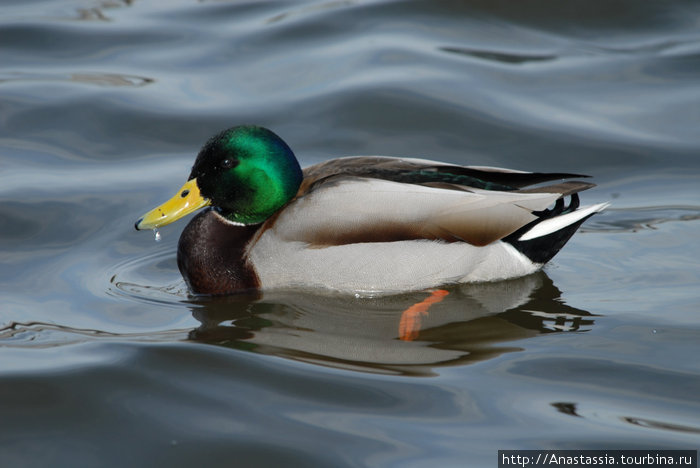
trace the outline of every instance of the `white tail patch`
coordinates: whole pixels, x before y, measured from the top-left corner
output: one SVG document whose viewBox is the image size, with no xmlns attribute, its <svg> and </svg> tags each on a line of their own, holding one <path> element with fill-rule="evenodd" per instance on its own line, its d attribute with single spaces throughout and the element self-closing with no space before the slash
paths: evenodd
<svg viewBox="0 0 700 468">
<path fill-rule="evenodd" d="M 537 224 L 518 239 L 520 241 L 525 241 L 545 236 L 564 228 L 594 213 L 602 211 L 611 204 L 606 202 L 594 205 L 586 206 L 580 208 L 572 212 L 549 219 L 543 221 Z"/>
</svg>

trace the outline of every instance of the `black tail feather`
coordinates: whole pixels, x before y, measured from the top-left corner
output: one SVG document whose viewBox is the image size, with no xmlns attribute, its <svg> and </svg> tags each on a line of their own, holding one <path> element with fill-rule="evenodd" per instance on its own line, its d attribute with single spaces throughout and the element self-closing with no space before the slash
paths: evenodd
<svg viewBox="0 0 700 468">
<path fill-rule="evenodd" d="M 553 258 L 569 240 L 584 221 L 588 219 L 592 214 L 560 230 L 544 236 L 524 241 L 518 241 L 517 238 L 511 239 L 510 236 L 502 240 L 512 245 L 519 251 L 535 263 L 544 264 Z"/>
<path fill-rule="evenodd" d="M 543 264 L 547 262 L 557 254 L 573 235 L 576 231 L 593 213 L 559 230 L 543 236 L 523 241 L 519 240 L 525 233 L 529 231 L 536 225 L 545 220 L 557 216 L 575 211 L 580 205 L 579 195 L 575 193 L 571 195 L 569 204 L 565 206 L 562 198 L 557 200 L 554 207 L 540 212 L 534 212 L 539 218 L 504 238 L 502 240 L 512 245 L 519 251 L 535 263 Z"/>
</svg>

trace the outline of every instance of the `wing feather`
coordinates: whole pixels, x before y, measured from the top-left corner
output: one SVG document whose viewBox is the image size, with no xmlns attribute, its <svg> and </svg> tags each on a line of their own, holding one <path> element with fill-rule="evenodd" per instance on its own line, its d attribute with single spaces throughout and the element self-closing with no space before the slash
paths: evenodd
<svg viewBox="0 0 700 468">
<path fill-rule="evenodd" d="M 304 169 L 304 179 L 295 199 L 266 223 L 265 229 L 276 229 L 279 235 L 289 240 L 304 242 L 316 247 L 368 242 L 386 242 L 421 239 L 455 242 L 461 241 L 480 246 L 499 240 L 540 218 L 539 213 L 558 199 L 594 186 L 583 182 L 568 182 L 532 188 L 524 188 L 552 180 L 586 176 L 562 173 L 533 173 L 493 167 L 462 166 L 420 159 L 373 156 L 358 156 L 329 160 Z"/>
<path fill-rule="evenodd" d="M 420 239 L 439 240 L 448 242 L 463 241 L 475 245 L 485 245 L 504 237 L 536 219 L 532 211 L 543 210 L 558 198 L 560 194 L 483 191 L 465 191 L 406 184 L 378 179 L 349 177 L 342 177 L 329 184 L 323 184 L 292 201 L 276 219 L 273 226 L 286 240 L 305 242 L 317 247 L 364 242 L 385 242 Z"/>
<path fill-rule="evenodd" d="M 571 178 L 584 178 L 589 176 L 579 174 L 527 172 L 495 167 L 471 166 L 461 166 L 453 164 L 412 158 L 398 158 L 378 156 L 355 156 L 330 160 L 304 169 L 304 181 L 299 191 L 300 195 L 333 177 L 338 176 L 368 177 L 413 184 L 453 184 L 490 190 L 510 191 L 549 181 Z"/>
</svg>

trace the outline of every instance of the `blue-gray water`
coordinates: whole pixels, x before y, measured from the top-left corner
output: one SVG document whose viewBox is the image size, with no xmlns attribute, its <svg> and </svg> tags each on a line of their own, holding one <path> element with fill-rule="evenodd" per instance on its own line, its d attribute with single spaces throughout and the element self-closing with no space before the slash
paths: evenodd
<svg viewBox="0 0 700 468">
<path fill-rule="evenodd" d="M 697 448 L 700 443 L 700 33 L 700 4 L 695 1 L 655 2 L 607 0 L 305 2 L 13 0 L 0 7 L 0 466 L 370 466 L 374 467 L 495 466 L 498 449 L 571 448 Z M 215 131 L 244 122 L 265 125 L 284 137 L 304 165 L 348 154 L 377 154 L 425 157 L 458 163 L 592 174 L 598 187 L 583 194 L 584 204 L 611 201 L 612 207 L 588 221 L 543 273 L 508 282 L 452 288 L 444 301 L 431 307 L 415 340 L 398 340 L 401 311 L 427 297 L 424 292 L 377 299 L 325 296 L 304 292 L 212 300 L 190 299 L 175 263 L 175 246 L 184 221 L 162 229 L 162 242 L 133 229 L 135 218 L 170 196 L 184 181 L 200 144 Z"/>
</svg>

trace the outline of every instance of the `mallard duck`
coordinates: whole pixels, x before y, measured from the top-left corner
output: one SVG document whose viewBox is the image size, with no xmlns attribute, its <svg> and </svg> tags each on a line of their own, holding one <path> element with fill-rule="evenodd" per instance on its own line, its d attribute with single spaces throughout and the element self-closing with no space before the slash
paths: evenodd
<svg viewBox="0 0 700 468">
<path fill-rule="evenodd" d="M 578 180 L 527 188 L 544 182 L 588 176 L 574 174 L 525 172 L 493 167 L 464 166 L 420 159 L 371 156 L 345 157 L 319 163 L 302 170 L 291 148 L 273 132 L 260 126 L 238 126 L 222 131 L 207 141 L 198 154 L 187 182 L 169 201 L 145 214 L 134 224 L 137 230 L 159 228 L 199 209 L 209 207 L 195 216 L 183 230 L 177 248 L 177 264 L 192 293 L 218 295 L 253 290 L 288 288 L 319 288 L 358 293 L 384 293 L 426 289 L 448 284 L 499 280 L 526 275 L 538 270 L 555 255 L 587 218 L 607 207 L 606 203 L 580 207 L 578 192 L 594 186 Z"/>
</svg>

